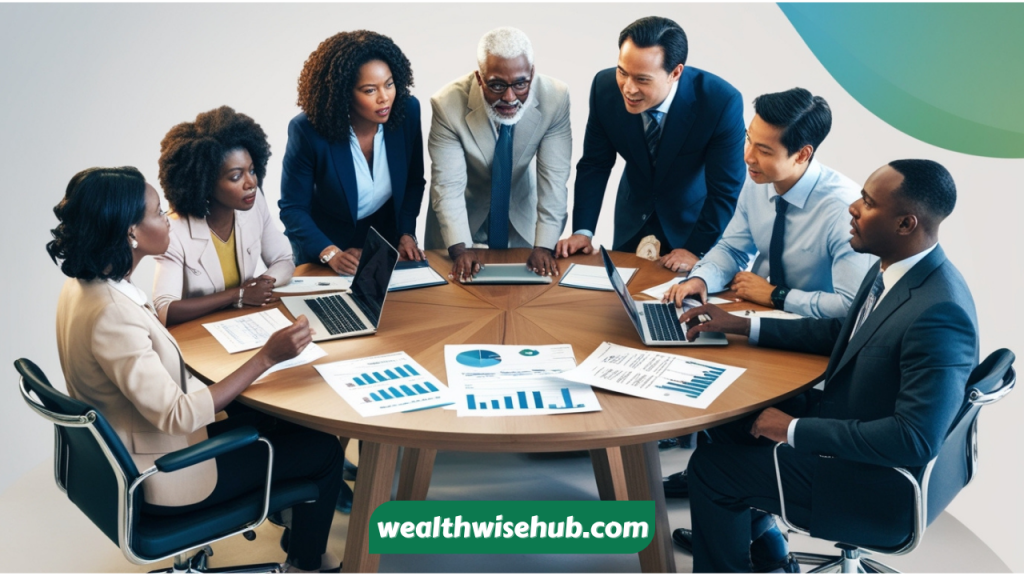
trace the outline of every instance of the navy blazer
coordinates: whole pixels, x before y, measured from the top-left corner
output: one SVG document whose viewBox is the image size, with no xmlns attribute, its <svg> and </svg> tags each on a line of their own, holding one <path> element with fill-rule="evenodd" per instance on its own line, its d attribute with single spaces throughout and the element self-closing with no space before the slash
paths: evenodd
<svg viewBox="0 0 1024 576">
<path fill-rule="evenodd" d="M 585 135 L 583 156 L 577 165 L 575 185 L 572 230 L 595 230 L 607 183 L 618 153 L 625 159 L 626 165 L 616 199 L 613 247 L 621 246 L 635 235 L 652 213 L 656 213 L 672 248 L 685 248 L 700 257 L 717 242 L 733 214 L 745 176 L 743 156 L 745 133 L 741 95 L 733 86 L 713 74 L 688 66 L 678 81 L 677 91 L 664 122 L 656 165 L 653 169 L 645 139 L 642 116 L 627 112 L 617 83 L 615 68 L 604 70 L 595 75 L 590 94 L 590 111 Z"/>
<path fill-rule="evenodd" d="M 962 276 L 938 246 L 892 287 L 851 340 L 850 334 L 879 268 L 876 264 L 865 279 L 845 319 L 762 320 L 759 345 L 830 355 L 823 391 L 815 395 L 807 415 L 798 421 L 794 434 L 795 451 L 823 456 L 817 460 L 813 476 L 811 534 L 820 537 L 837 540 L 849 539 L 862 526 L 861 542 L 891 543 L 904 540 L 910 526 L 913 498 L 904 480 L 888 467 L 904 467 L 915 473 L 936 456 L 963 401 L 969 374 L 978 363 L 979 349 L 977 321 L 973 299 Z M 877 518 L 889 518 L 892 534 L 879 534 Z"/>
<path fill-rule="evenodd" d="M 358 191 L 354 165 L 349 142 L 330 142 L 316 132 L 304 112 L 290 120 L 282 174 L 280 216 L 292 245 L 296 263 L 317 262 L 323 249 L 333 244 L 344 250 L 352 247 L 352 236 L 356 228 L 358 199 Z M 396 245 L 402 234 L 414 235 L 425 186 L 419 101 L 411 95 L 407 101 L 405 121 L 398 128 L 385 124 L 384 139 L 392 188 L 392 196 L 399 238 L 387 239 Z"/>
</svg>

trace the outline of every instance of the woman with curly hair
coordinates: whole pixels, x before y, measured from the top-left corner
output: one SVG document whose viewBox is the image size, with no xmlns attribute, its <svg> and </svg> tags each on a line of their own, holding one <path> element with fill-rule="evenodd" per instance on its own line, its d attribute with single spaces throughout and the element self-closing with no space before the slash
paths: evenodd
<svg viewBox="0 0 1024 576">
<path fill-rule="evenodd" d="M 354 274 L 368 229 L 372 226 L 398 248 L 401 258 L 416 261 L 424 257 L 417 245 L 415 230 L 425 185 L 419 103 L 410 93 L 414 78 L 408 60 L 390 38 L 368 30 L 338 33 L 322 42 L 306 61 L 298 81 L 298 104 L 304 111 L 290 121 L 283 167 L 280 214 L 293 248 L 296 263 L 323 262 L 340 274 Z"/>
<path fill-rule="evenodd" d="M 266 201 L 259 188 L 265 176 L 270 149 L 265 132 L 253 119 L 226 106 L 197 115 L 195 122 L 184 122 L 173 127 L 162 140 L 159 164 L 159 179 L 171 208 L 171 243 L 165 254 L 158 256 L 154 286 L 154 302 L 161 319 L 167 326 L 188 321 L 227 307 L 263 306 L 275 300 L 271 293 L 274 286 L 288 283 L 295 271 L 289 242 L 272 221 Z M 268 268 L 263 275 L 254 278 L 259 260 Z"/>
</svg>

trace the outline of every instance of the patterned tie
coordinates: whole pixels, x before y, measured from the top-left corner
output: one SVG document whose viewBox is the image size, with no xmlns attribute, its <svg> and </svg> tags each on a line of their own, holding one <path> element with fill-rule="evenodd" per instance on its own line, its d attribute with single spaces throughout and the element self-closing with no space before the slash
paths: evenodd
<svg viewBox="0 0 1024 576">
<path fill-rule="evenodd" d="M 491 249 L 506 249 L 508 244 L 509 209 L 512 165 L 513 126 L 501 124 L 499 131 L 492 167 L 490 212 L 489 217 L 489 235 L 488 244 Z"/>
<path fill-rule="evenodd" d="M 784 200 L 781 196 L 778 196 L 775 203 L 776 213 L 769 249 L 769 272 L 772 284 L 778 287 L 787 287 L 785 276 L 785 272 L 782 263 L 782 259 L 784 247 L 785 223 L 785 217 L 788 206 L 788 202 Z"/>
<path fill-rule="evenodd" d="M 650 120 L 645 131 L 645 138 L 649 152 L 652 165 L 655 165 L 662 130 L 661 123 L 664 113 L 657 110 L 648 110 L 643 113 Z"/>
<path fill-rule="evenodd" d="M 853 331 L 851 333 L 851 338 L 858 331 L 874 308 L 878 298 L 884 290 L 883 275 L 879 270 L 875 279 L 870 292 L 867 297 L 862 307 L 859 312 Z"/>
</svg>

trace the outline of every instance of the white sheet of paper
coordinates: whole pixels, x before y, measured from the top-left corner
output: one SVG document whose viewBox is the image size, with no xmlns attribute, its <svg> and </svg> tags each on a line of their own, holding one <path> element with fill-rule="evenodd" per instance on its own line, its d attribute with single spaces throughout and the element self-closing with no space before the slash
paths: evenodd
<svg viewBox="0 0 1024 576">
<path fill-rule="evenodd" d="M 275 288 L 274 292 L 286 294 L 343 291 L 348 290 L 351 284 L 352 276 L 315 276 L 313 277 L 293 277 L 289 284 L 281 287 Z"/>
<path fill-rule="evenodd" d="M 398 270 L 394 271 L 389 284 L 389 290 L 393 290 L 406 287 L 432 283 L 444 280 L 436 271 L 429 267 L 419 267 L 415 268 Z"/>
<path fill-rule="evenodd" d="M 386 414 L 414 411 L 443 406 L 452 403 L 450 391 L 435 377 L 404 352 L 395 352 L 389 354 L 323 364 L 314 366 L 328 384 L 363 417 L 369 417 Z"/>
<path fill-rule="evenodd" d="M 614 291 L 608 278 L 606 270 L 603 266 L 572 264 L 559 281 L 560 286 L 607 291 Z M 635 275 L 637 268 L 616 268 L 625 285 Z"/>
<path fill-rule="evenodd" d="M 445 345 L 446 371 L 458 416 L 497 416 L 559 414 L 602 410 L 591 386 L 569 383 L 556 377 L 560 374 L 575 367 L 575 357 L 570 344 L 539 346 L 485 345 Z"/>
<path fill-rule="evenodd" d="M 311 342 L 299 355 L 292 359 L 281 362 L 273 366 L 261 375 L 253 384 L 258 384 L 265 377 L 275 372 L 292 367 L 308 364 L 327 355 L 326 351 L 316 344 Z"/>
<path fill-rule="evenodd" d="M 578 368 L 560 375 L 564 379 L 630 395 L 701 409 L 705 409 L 746 370 L 745 369 L 663 352 L 640 350 L 604 342 Z"/>
<path fill-rule="evenodd" d="M 669 289 L 684 279 L 683 277 L 677 277 L 660 285 L 658 285 L 643 291 L 641 293 L 656 299 L 660 300 Z M 709 296 L 708 301 L 709 304 L 720 305 L 733 303 L 736 301 L 721 298 L 713 296 Z"/>
<path fill-rule="evenodd" d="M 747 317 L 770 318 L 775 319 L 790 320 L 804 318 L 800 315 L 780 310 L 757 311 L 753 310 L 740 310 L 730 312 L 731 314 L 742 317 Z"/>
<path fill-rule="evenodd" d="M 202 324 L 230 354 L 263 346 L 272 334 L 278 330 L 291 325 L 291 321 L 287 319 L 278 308 L 267 310 L 213 323 Z"/>
</svg>

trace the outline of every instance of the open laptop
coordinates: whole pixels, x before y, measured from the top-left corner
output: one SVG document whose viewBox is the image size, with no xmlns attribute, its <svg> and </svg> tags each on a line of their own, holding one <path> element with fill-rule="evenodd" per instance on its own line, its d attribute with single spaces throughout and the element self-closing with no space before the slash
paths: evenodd
<svg viewBox="0 0 1024 576">
<path fill-rule="evenodd" d="M 398 253 L 372 226 L 367 235 L 356 273 L 351 284 L 351 293 L 338 293 L 316 296 L 282 297 L 281 301 L 294 317 L 305 314 L 314 333 L 312 338 L 314 342 L 372 334 L 377 331 L 389 284 L 399 257 Z"/>
<path fill-rule="evenodd" d="M 687 306 L 685 301 L 682 309 L 676 308 L 673 303 L 641 302 L 633 300 L 610 257 L 602 245 L 601 252 L 608 277 L 613 287 L 644 344 L 648 346 L 723 346 L 728 344 L 725 334 L 718 332 L 703 332 L 692 342 L 685 340 L 685 327 L 679 323 L 679 317 L 693 306 Z"/>
</svg>

